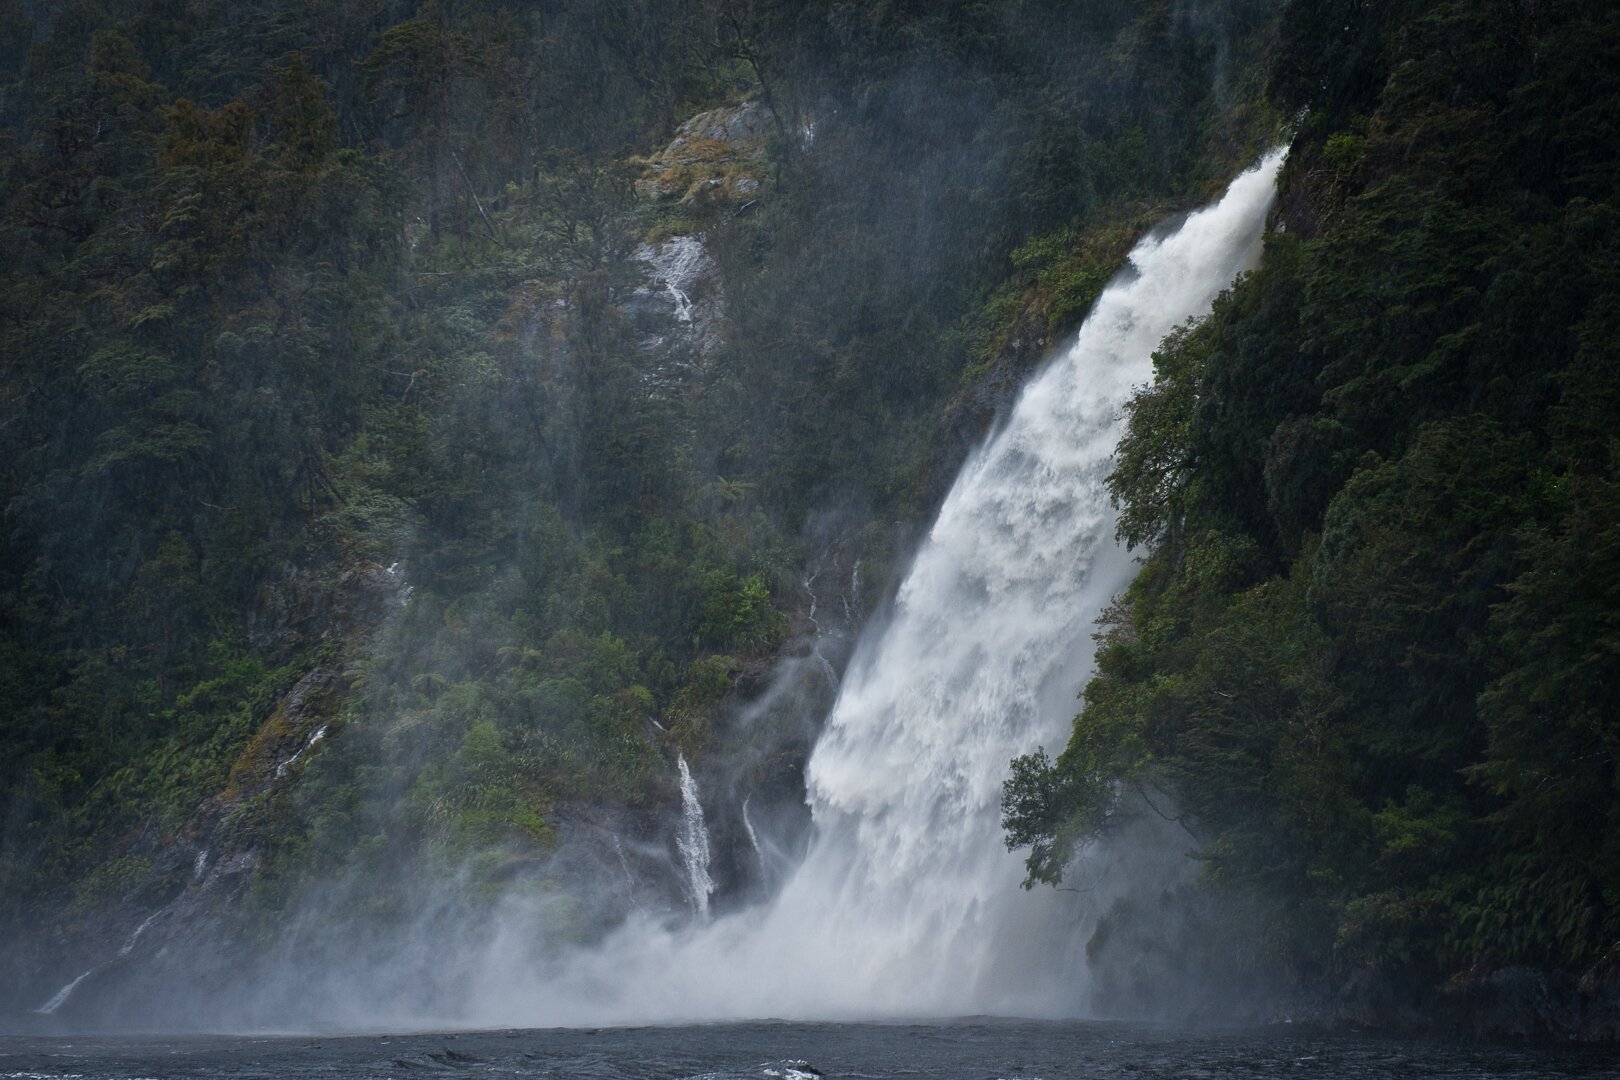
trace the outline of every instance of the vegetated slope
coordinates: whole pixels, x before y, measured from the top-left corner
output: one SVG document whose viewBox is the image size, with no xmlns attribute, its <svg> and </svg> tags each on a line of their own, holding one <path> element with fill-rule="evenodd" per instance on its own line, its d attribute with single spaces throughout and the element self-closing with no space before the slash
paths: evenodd
<svg viewBox="0 0 1620 1080">
<path fill-rule="evenodd" d="M 718 704 L 742 671 L 766 664 L 805 598 L 799 580 L 817 545 L 859 548 L 872 584 L 1020 372 L 1085 308 L 1145 221 L 1209 192 L 1262 146 L 1275 127 L 1258 89 L 1273 4 L 1042 3 L 879 6 L 701 3 L 207 3 L 74 0 L 49 10 L 0 0 L 5 268 L 0 268 L 0 908 L 13 991 L 23 1005 L 115 950 L 147 913 L 186 897 L 270 926 L 322 881 L 399 881 L 421 862 L 462 867 L 469 911 L 553 845 L 559 806 L 656 807 L 673 799 L 674 751 L 702 755 Z M 700 161 L 716 182 L 639 197 L 634 183 L 669 163 L 645 160 L 698 110 L 752 99 L 771 121 L 755 158 Z M 700 232 L 715 261 L 724 325 L 701 341 L 635 299 L 649 287 L 638 244 Z M 351 912 L 383 924 L 401 901 L 381 887 L 350 898 Z M 949 405 L 949 450 L 933 453 Z"/>
<path fill-rule="evenodd" d="M 1056 881 L 1077 845 L 1116 821 L 1118 781 L 1172 795 L 1207 869 L 1182 903 L 1192 913 L 1212 895 L 1246 899 L 1249 965 L 1288 974 L 1301 992 L 1337 994 L 1329 1009 L 1375 1024 L 1433 1014 L 1437 988 L 1457 1002 L 1490 1003 L 1514 966 L 1564 973 L 1565 982 L 1521 975 L 1520 1010 L 1503 1029 L 1614 1037 L 1613 1021 L 1578 1009 L 1613 981 L 1620 953 L 1620 713 L 1612 699 L 1620 678 L 1620 366 L 1620 191 L 1620 15 L 1605 5 L 1422 2 L 1294 4 L 1285 16 L 1272 89 L 1279 108 L 1305 110 L 1263 263 L 1202 322 L 1171 337 L 1156 358 L 1156 381 L 1134 400 L 1112 485 L 1123 511 L 1121 535 L 1149 552 L 1140 577 L 1113 613 L 1071 743 L 1058 759 L 1022 758 L 1006 791 L 1009 842 L 1029 846 L 1031 878 Z M 1121 909 L 1109 932 L 1124 941 L 1148 914 Z"/>
</svg>

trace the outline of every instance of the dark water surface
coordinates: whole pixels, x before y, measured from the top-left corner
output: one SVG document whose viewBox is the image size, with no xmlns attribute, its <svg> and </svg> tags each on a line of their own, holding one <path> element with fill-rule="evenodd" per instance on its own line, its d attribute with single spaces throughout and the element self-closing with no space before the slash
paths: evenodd
<svg viewBox="0 0 1620 1080">
<path fill-rule="evenodd" d="M 1063 1080 L 1067 1078 L 1156 1078 L 1433 1077 L 1501 1078 L 1620 1077 L 1620 1050 L 1584 1047 L 1509 1048 L 1428 1041 L 1415 1042 L 1284 1030 L 1192 1032 L 1125 1024 L 972 1019 L 922 1023 L 854 1024 L 763 1022 L 667 1027 L 322 1037 L 189 1036 L 185 1037 L 0 1037 L 0 1080 L 179 1078 L 507 1076 L 561 1078 L 698 1078 L 703 1080 L 926 1077 L 932 1080 Z"/>
</svg>

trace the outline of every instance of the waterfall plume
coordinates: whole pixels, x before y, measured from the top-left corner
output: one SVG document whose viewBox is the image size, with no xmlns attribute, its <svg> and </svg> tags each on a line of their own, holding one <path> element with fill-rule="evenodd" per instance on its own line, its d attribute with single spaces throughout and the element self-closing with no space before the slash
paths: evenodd
<svg viewBox="0 0 1620 1080">
<path fill-rule="evenodd" d="M 539 974 L 516 1016 L 505 993 L 501 1018 L 531 1023 L 644 1022 L 749 1016 L 830 1017 L 1005 1013 L 1059 1016 L 1077 1011 L 1085 978 L 1084 939 L 1073 899 L 1052 890 L 1022 891 L 1020 861 L 1001 844 L 998 793 L 1012 756 L 1063 741 L 1091 662 L 1091 630 L 1100 612 L 1128 582 L 1134 565 L 1114 536 L 1116 519 L 1105 484 L 1130 393 L 1152 377 L 1152 352 L 1169 330 L 1207 311 L 1216 295 L 1256 261 L 1283 151 L 1279 149 L 1234 181 L 1222 199 L 1136 245 L 1128 268 L 1103 292 L 1073 342 L 1027 385 L 1006 423 L 965 464 L 900 589 L 891 619 L 858 647 L 807 769 L 815 833 L 807 854 L 770 903 L 678 930 L 638 916 L 606 941 Z M 680 761 L 686 817 L 680 847 L 697 894 L 700 810 L 684 759 Z"/>
</svg>

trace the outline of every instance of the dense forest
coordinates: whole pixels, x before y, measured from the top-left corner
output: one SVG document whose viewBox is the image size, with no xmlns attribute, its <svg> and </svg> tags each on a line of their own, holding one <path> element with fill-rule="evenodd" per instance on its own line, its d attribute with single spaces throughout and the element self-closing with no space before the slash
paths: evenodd
<svg viewBox="0 0 1620 1080">
<path fill-rule="evenodd" d="M 1366 1015 L 1378 1015 L 1365 975 L 1376 974 L 1379 994 L 1407 1009 L 1439 987 L 1460 998 L 1517 968 L 1596 994 L 1620 971 L 1620 716 L 1611 697 L 1620 675 L 1620 442 L 1616 442 L 1620 159 L 1620 18 L 1613 9 L 1583 4 L 1298 4 L 1284 15 L 1269 90 L 1275 108 L 1301 117 L 1264 261 L 1201 321 L 1169 337 L 1155 356 L 1155 380 L 1134 398 L 1110 486 L 1121 512 L 1120 537 L 1147 553 L 1140 576 L 1106 619 L 1097 666 L 1068 748 L 1019 759 L 1004 794 L 1010 845 L 1028 847 L 1030 881 L 1058 881 L 1075 852 L 1128 820 L 1132 788 L 1185 825 L 1205 870 L 1192 895 L 1164 901 L 1194 914 L 1208 893 L 1262 898 L 1246 912 L 1264 948 L 1236 963 L 1280 966 L 1303 986 L 1361 984 Z M 1142 913 L 1121 907 L 1119 934 Z"/>
<path fill-rule="evenodd" d="M 582 816 L 652 822 L 679 801 L 675 758 L 788 770 L 813 730 L 734 731 L 731 704 L 812 633 L 815 574 L 836 566 L 851 631 L 886 599 L 951 477 L 1029 372 L 1075 326 L 1146 228 L 1205 200 L 1271 143 L 1293 141 L 1263 264 L 1156 354 L 1157 379 L 1134 399 L 1111 485 L 1143 572 L 1113 610 L 1069 748 L 1015 761 L 1006 799 L 1009 844 L 1030 848 L 1030 881 L 1058 882 L 1074 856 L 1131 815 L 1134 791 L 1183 824 L 1205 871 L 1166 905 L 1244 913 L 1256 942 L 1241 963 L 1322 993 L 1370 972 L 1414 995 L 1511 966 L 1612 980 L 1620 944 L 1620 729 L 1609 701 L 1620 644 L 1620 495 L 1615 471 L 1620 13 L 1572 2 L 1037 0 L 944 3 L 753 0 L 0 0 L 0 748 L 0 963 L 16 1007 L 28 1007 L 181 898 L 253 941 L 341 879 L 345 909 L 380 925 L 407 916 L 413 874 L 452 875 L 469 910 L 524 882 L 555 891 L 549 862 Z M 696 240 L 700 269 L 676 282 L 668 263 Z M 587 937 L 616 913 L 579 911 L 572 932 Z M 1128 939 L 1133 913 L 1122 906 L 1105 926 Z"/>
<path fill-rule="evenodd" d="M 393 884 L 455 866 L 469 906 L 540 870 L 571 814 L 671 804 L 677 754 L 717 757 L 722 702 L 803 630 L 807 566 L 831 552 L 852 581 L 845 608 L 878 601 L 953 470 L 1053 334 L 1075 323 L 1145 225 L 1209 194 L 1277 134 L 1257 73 L 1272 5 L 1240 2 L 1209 13 L 1162 3 L 877 5 L 674 2 L 77 2 L 28 6 L 4 4 L 3 363 L 0 680 L 0 911 L 18 1005 L 33 1005 L 177 898 L 229 914 L 235 935 L 262 935 L 332 881 L 358 882 L 343 905 L 383 924 L 410 903 Z M 698 235 L 712 267 L 690 322 L 658 305 L 647 252 Z"/>
</svg>

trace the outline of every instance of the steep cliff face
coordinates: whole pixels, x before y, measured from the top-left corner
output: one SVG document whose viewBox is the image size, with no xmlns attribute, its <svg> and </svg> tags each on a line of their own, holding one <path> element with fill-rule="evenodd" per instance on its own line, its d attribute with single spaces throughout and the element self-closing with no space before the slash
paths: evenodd
<svg viewBox="0 0 1620 1080">
<path fill-rule="evenodd" d="M 1283 18 L 1274 94 L 1301 112 L 1264 261 L 1200 324 L 1165 339 L 1152 382 L 1134 399 L 1111 484 L 1122 509 L 1122 535 L 1146 551 L 1143 571 L 1113 613 L 1068 751 L 1055 763 L 1028 758 L 1007 808 L 1032 842 L 1031 876 L 1048 878 L 1118 805 L 1098 781 L 1169 796 L 1208 870 L 1202 895 L 1120 913 L 1113 940 L 1141 941 L 1132 919 L 1195 920 L 1213 896 L 1257 912 L 1228 962 L 1270 967 L 1286 1007 L 1339 1023 L 1542 1037 L 1608 1038 L 1617 929 L 1612 710 L 1591 696 L 1611 679 L 1614 456 L 1594 410 L 1613 403 L 1615 171 L 1586 140 L 1590 122 L 1612 126 L 1619 72 L 1608 42 L 1614 17 L 1563 4 L 1539 9 L 1429 2 L 1395 7 L 1293 5 Z M 1573 94 L 1600 104 L 1579 121 L 1561 109 Z"/>
<path fill-rule="evenodd" d="M 1146 558 L 1110 620 L 1070 754 L 1023 763 L 1029 806 L 1011 806 L 1047 877 L 1136 790 L 1176 822 L 1207 873 L 1131 895 L 1100 919 L 1089 953 L 1109 1010 L 1313 1016 L 1332 1023 L 1612 1038 L 1620 888 L 1615 709 L 1620 492 L 1615 473 L 1620 15 L 1581 3 L 1020 0 L 994 5 L 648 3 L 327 5 L 261 0 L 251 5 L 0 5 L 0 695 L 0 997 L 25 1023 L 145 1022 L 227 1002 L 236 1020 L 334 1002 L 369 975 L 403 1016 L 463 987 L 446 956 L 510 955 L 514 925 L 542 952 L 599 940 L 629 919 L 680 926 L 768 896 L 805 848 L 804 763 L 868 613 L 881 612 L 953 478 L 1153 224 L 1203 202 L 1275 140 L 1292 140 L 1265 258 L 1203 321 L 1165 338 L 1115 464 L 1123 534 Z"/>
<path fill-rule="evenodd" d="M 375 650 L 409 600 L 410 588 L 398 563 L 389 568 L 370 563 L 346 569 L 293 570 L 263 592 L 250 620 L 260 647 L 281 655 L 306 656 L 318 642 L 320 662 L 306 669 L 292 664 L 286 674 L 292 685 L 265 705 L 265 715 L 231 762 L 224 787 L 208 795 L 174 831 L 145 829 L 118 854 L 133 857 L 144 870 L 104 903 L 82 906 L 69 919 L 51 922 L 37 938 L 20 937 L 8 948 L 5 962 L 15 975 L 8 1000 L 10 1009 L 66 1020 L 89 1013 L 114 1016 L 120 999 L 156 965 L 168 979 L 184 978 L 176 966 L 200 954 L 216 956 L 218 964 L 238 963 L 245 948 L 238 914 L 278 844 L 278 824 L 286 818 L 288 804 L 298 798 L 300 777 L 311 761 L 344 735 L 348 667 Z"/>
<path fill-rule="evenodd" d="M 500 903 L 539 913 L 555 944 L 590 939 L 628 916 L 689 919 L 677 833 L 686 760 L 710 831 L 715 912 L 769 892 L 804 840 L 801 764 L 865 613 L 881 607 L 955 468 L 1104 283 L 1145 221 L 1205 195 L 1258 150 L 1276 125 L 1234 59 L 1261 55 L 1271 5 L 1240 3 L 1217 18 L 1196 7 L 1023 2 L 996 13 L 634 4 L 536 9 L 528 18 L 478 1 L 308 13 L 298 4 L 85 11 L 5 39 L 0 120 L 13 155 L 0 179 L 9 266 L 0 270 L 0 478 L 8 525 L 0 536 L 0 720 L 6 987 L 20 1011 L 55 1003 L 58 1022 L 187 1012 L 186 994 L 223 1001 L 244 958 L 310 972 L 343 950 L 386 959 L 391 926 L 464 947 Z M 433 958 L 416 956 L 394 982 L 428 981 Z M 263 1006 L 302 1003 L 290 979 Z"/>
<path fill-rule="evenodd" d="M 260 706 L 255 728 L 235 753 L 223 787 L 209 794 L 174 831 L 146 830 L 123 850 L 145 869 L 122 890 L 9 946 L 9 1011 L 32 1009 L 35 1023 L 172 1024 L 196 1003 L 198 986 L 231 1002 L 236 1023 L 251 1009 L 241 984 L 248 972 L 272 979 L 286 975 L 266 954 L 266 940 L 302 921 L 343 925 L 355 916 L 343 908 L 400 885 L 402 865 L 332 890 L 302 875 L 297 840 L 330 794 L 319 789 L 326 752 L 389 769 L 398 753 L 377 740 L 377 721 L 364 690 L 387 657 L 410 644 L 411 567 L 403 561 L 343 563 L 338 552 L 321 551 L 319 563 L 287 567 L 243 614 L 255 649 L 297 659 L 284 673 L 285 688 Z M 697 786 L 704 795 L 714 894 L 703 899 L 717 913 L 768 896 L 803 844 L 808 822 L 804 801 L 803 765 L 870 600 L 861 581 L 861 522 L 844 520 L 813 529 L 806 544 L 808 565 L 794 572 L 781 647 L 711 664 L 707 687 L 673 718 L 649 706 L 630 735 L 664 766 L 633 799 L 595 794 L 546 798 L 537 829 L 503 845 L 497 890 L 539 884 L 573 906 L 562 934 L 567 941 L 591 940 L 633 916 L 678 921 L 693 916 L 680 855 L 681 806 L 674 761 L 678 747 L 693 748 Z M 535 296 L 527 285 L 513 294 L 521 364 L 561 396 L 589 394 L 580 373 L 581 320 L 624 326 L 635 338 L 633 394 L 650 401 L 694 391 L 727 333 L 720 269 L 699 236 L 657 231 L 626 254 L 621 279 L 600 295 Z M 741 170 L 763 163 L 761 106 L 750 103 L 699 113 L 644 168 L 680 172 L 708 215 L 737 209 L 736 195 L 758 196 L 758 183 Z M 414 919 L 409 903 L 446 903 L 446 897 L 422 895 L 380 919 Z M 464 873 L 468 853 L 439 862 L 434 873 Z M 391 676 L 414 684 L 425 673 L 409 668 Z M 408 797 L 398 789 L 375 793 L 388 801 Z M 424 853 L 400 851 L 396 857 L 415 863 Z M 637 183 L 643 199 L 664 196 Z"/>
</svg>

